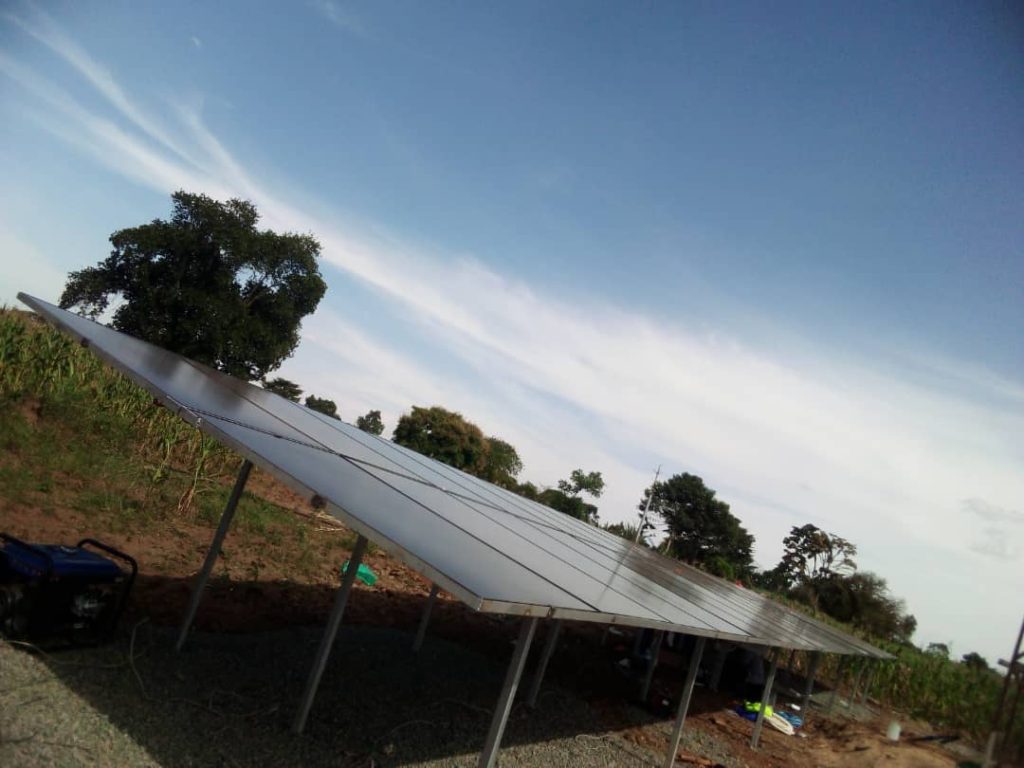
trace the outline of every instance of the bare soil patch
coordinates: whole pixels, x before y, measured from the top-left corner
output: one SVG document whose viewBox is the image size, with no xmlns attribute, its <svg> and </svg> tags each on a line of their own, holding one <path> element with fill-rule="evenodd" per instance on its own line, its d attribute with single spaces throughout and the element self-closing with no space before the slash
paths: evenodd
<svg viewBox="0 0 1024 768">
<path fill-rule="evenodd" d="M 428 581 L 375 547 L 365 559 L 380 579 L 373 587 L 357 586 L 307 736 L 296 740 L 287 729 L 354 536 L 263 473 L 255 473 L 204 598 L 186 654 L 173 654 L 172 637 L 213 534 L 212 516 L 187 518 L 138 506 L 147 493 L 57 468 L 44 488 L 24 487 L 16 494 L 0 493 L 0 529 L 31 541 L 69 543 L 88 536 L 110 543 L 137 558 L 141 572 L 116 643 L 48 658 L 0 644 L 0 763 L 14 765 L 210 765 L 471 766 L 481 746 L 517 629 L 516 621 L 473 613 L 444 594 L 435 608 L 425 652 L 413 657 L 408 648 L 430 586 Z M 516 706 L 501 755 L 503 766 L 606 766 L 661 765 L 671 722 L 632 703 L 637 688 L 614 669 L 614 651 L 600 645 L 600 627 L 569 625 L 551 662 L 539 712 Z M 681 766 L 820 766 L 827 768 L 880 765 L 909 768 L 956 765 L 954 758 L 934 745 L 885 742 L 886 714 L 864 723 L 813 716 L 799 739 L 765 728 L 759 751 L 748 748 L 752 724 L 729 711 L 730 698 L 697 689 L 679 759 Z M 661 668 L 655 683 L 670 698 L 679 690 L 680 671 Z M 82 504 L 82 498 L 104 498 L 103 493 L 134 503 Z M 16 451 L 5 451 L 0 462 L 9 472 L 21 462 Z"/>
</svg>

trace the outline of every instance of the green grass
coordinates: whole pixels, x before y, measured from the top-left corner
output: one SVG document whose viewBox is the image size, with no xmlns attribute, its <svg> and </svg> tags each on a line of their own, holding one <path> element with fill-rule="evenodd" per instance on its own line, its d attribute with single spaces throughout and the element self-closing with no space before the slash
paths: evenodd
<svg viewBox="0 0 1024 768">
<path fill-rule="evenodd" d="M 102 365 L 90 352 L 64 338 L 25 313 L 0 311 L 0 494 L 6 502 L 54 515 L 57 509 L 70 509 L 112 532 L 144 534 L 159 524 L 161 536 L 183 524 L 216 525 L 227 501 L 240 458 L 154 403 L 151 396 L 116 372 Z M 236 511 L 233 530 L 251 534 L 278 548 L 276 558 L 288 561 L 298 575 L 313 575 L 319 559 L 309 538 L 309 522 L 254 494 L 245 492 Z"/>
</svg>

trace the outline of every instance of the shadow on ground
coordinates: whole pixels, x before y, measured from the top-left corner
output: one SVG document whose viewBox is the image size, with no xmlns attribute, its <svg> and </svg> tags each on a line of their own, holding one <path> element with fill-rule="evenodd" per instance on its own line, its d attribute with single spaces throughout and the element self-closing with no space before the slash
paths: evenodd
<svg viewBox="0 0 1024 768">
<path fill-rule="evenodd" d="M 485 736 L 519 626 L 518 620 L 481 616 L 452 601 L 439 601 L 420 654 L 411 653 L 412 636 L 424 602 L 418 596 L 371 589 L 355 590 L 303 736 L 292 736 L 290 728 L 333 596 L 330 587 L 267 582 L 211 581 L 197 620 L 197 628 L 181 653 L 174 653 L 175 625 L 190 591 L 185 580 L 149 576 L 141 579 L 115 644 L 101 649 L 67 651 L 41 658 L 66 687 L 86 701 L 162 766 L 335 765 L 343 766 L 474 765 Z M 616 671 L 612 652 L 600 645 L 601 631 L 593 626 L 569 625 L 564 629 L 536 710 L 526 708 L 523 695 L 544 640 L 544 628 L 539 629 L 503 743 L 510 751 L 503 765 L 649 765 L 664 758 L 636 743 L 600 735 L 664 720 L 629 702 L 636 697 L 636 683 Z M 666 696 L 678 692 L 679 670 L 664 669 L 657 684 Z M 722 707 L 720 700 L 697 697 L 693 712 Z M 558 750 L 545 746 L 558 740 Z"/>
</svg>

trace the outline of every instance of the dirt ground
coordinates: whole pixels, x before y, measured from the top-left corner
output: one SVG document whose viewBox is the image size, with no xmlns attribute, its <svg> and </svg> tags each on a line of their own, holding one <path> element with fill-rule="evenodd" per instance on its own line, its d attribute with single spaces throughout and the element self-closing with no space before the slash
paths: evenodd
<svg viewBox="0 0 1024 768">
<path fill-rule="evenodd" d="M 196 620 L 196 631 L 182 655 L 172 652 L 173 633 L 213 533 L 208 520 L 170 518 L 140 526 L 50 503 L 46 515 L 25 502 L 11 503 L 0 492 L 0 529 L 35 542 L 71 543 L 89 535 L 127 551 L 139 561 L 140 574 L 116 641 L 107 647 L 41 655 L 21 646 L 0 643 L 0 765 L 227 765 L 474 766 L 518 627 L 514 621 L 474 613 L 444 594 L 434 610 L 427 644 L 418 656 L 408 650 L 430 584 L 376 547 L 364 560 L 380 578 L 374 586 L 357 585 L 305 736 L 296 740 L 288 726 L 354 535 L 314 513 L 304 501 L 257 471 L 249 490 L 295 514 L 290 523 L 238 524 L 231 530 Z M 551 662 L 538 712 L 517 704 L 504 741 L 501 766 L 662 765 L 672 717 L 636 704 L 636 683 L 616 670 L 615 643 L 603 647 L 599 627 L 568 625 Z M 892 714 L 879 713 L 863 722 L 814 712 L 796 738 L 765 728 L 759 751 L 748 747 L 752 724 L 731 712 L 732 699 L 697 687 L 677 765 L 763 768 L 789 766 L 926 768 L 957 765 L 956 757 L 933 743 L 889 742 L 883 737 Z M 680 671 L 664 666 L 656 676 L 656 689 L 670 699 L 680 689 Z"/>
</svg>

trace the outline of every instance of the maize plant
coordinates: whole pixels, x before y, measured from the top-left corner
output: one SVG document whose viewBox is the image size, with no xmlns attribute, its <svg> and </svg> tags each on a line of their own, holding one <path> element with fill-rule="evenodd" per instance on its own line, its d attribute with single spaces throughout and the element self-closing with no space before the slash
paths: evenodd
<svg viewBox="0 0 1024 768">
<path fill-rule="evenodd" d="M 136 441 L 136 450 L 143 462 L 155 468 L 150 473 L 150 483 L 159 483 L 171 472 L 181 472 L 189 478 L 189 484 L 178 505 L 179 512 L 188 512 L 196 495 L 212 485 L 227 468 L 238 461 L 232 453 L 156 404 L 148 393 L 125 376 L 109 368 L 87 350 L 25 313 L 6 310 L 0 312 L 0 399 L 15 401 L 29 397 L 40 400 L 43 406 L 57 404 L 90 413 L 101 413 L 116 420 L 116 426 L 130 431 Z"/>
</svg>

